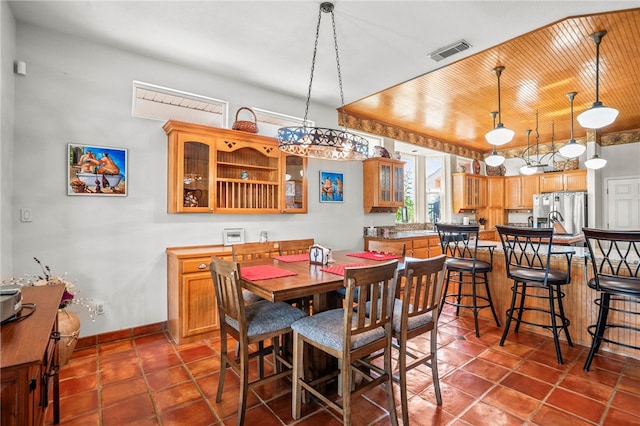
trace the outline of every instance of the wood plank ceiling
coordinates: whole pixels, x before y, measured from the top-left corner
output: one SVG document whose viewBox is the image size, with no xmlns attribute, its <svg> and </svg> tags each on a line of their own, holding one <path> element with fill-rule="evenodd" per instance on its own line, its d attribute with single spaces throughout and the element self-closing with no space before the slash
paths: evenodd
<svg viewBox="0 0 640 426">
<path fill-rule="evenodd" d="M 571 122 L 569 92 L 577 92 L 574 102 L 574 138 L 584 144 L 588 131 L 580 126 L 575 118 L 595 101 L 596 47 L 589 34 L 606 29 L 607 33 L 600 43 L 600 72 L 599 101 L 620 111 L 616 121 L 598 132 L 603 135 L 640 129 L 640 8 L 621 11 L 568 18 L 526 34 L 436 70 L 368 96 L 345 106 L 346 120 L 349 127 L 449 152 L 466 153 L 475 158 L 481 158 L 493 149 L 483 137 L 494 126 L 489 112 L 498 110 L 498 83 L 493 68 L 499 65 L 505 66 L 501 79 L 501 109 L 504 126 L 515 131 L 515 138 L 499 150 L 513 150 L 527 146 L 526 129 L 532 129 L 530 143 L 535 145 L 536 110 L 538 114 L 539 143 L 544 144 L 553 140 L 559 145 L 570 139 Z"/>
</svg>

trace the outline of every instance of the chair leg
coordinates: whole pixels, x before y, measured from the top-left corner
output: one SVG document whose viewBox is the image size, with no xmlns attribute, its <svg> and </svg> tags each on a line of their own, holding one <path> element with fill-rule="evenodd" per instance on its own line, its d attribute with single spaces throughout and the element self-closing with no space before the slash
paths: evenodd
<svg viewBox="0 0 640 426">
<path fill-rule="evenodd" d="M 220 368 L 216 398 L 216 402 L 221 402 L 221 400 L 224 384 L 225 375 L 227 367 L 229 364 L 227 361 L 228 354 L 227 353 L 227 338 L 226 333 L 221 333 L 221 340 L 220 363 Z"/>
<path fill-rule="evenodd" d="M 573 344 L 569 332 L 568 328 L 569 322 L 565 315 L 561 293 L 561 286 L 557 284 L 557 290 L 556 288 L 559 311 L 561 317 L 566 338 L 569 346 L 573 348 Z"/>
<path fill-rule="evenodd" d="M 351 366 L 351 359 L 342 359 L 342 364 L 340 368 L 340 375 L 338 379 L 339 385 L 339 390 L 341 390 L 342 399 L 343 403 L 342 407 L 343 415 L 343 426 L 351 425 L 351 385 L 352 381 Z M 386 364 L 386 358 L 385 360 L 385 366 Z"/>
<path fill-rule="evenodd" d="M 406 381 L 407 372 L 406 368 L 407 360 L 406 361 L 407 353 L 406 342 L 402 342 L 398 341 L 399 350 L 398 359 L 399 378 L 400 386 L 401 405 L 403 425 L 409 425 L 408 416 L 408 404 L 407 379 Z"/>
<path fill-rule="evenodd" d="M 241 351 L 240 370 L 240 390 L 238 406 L 238 418 L 237 425 L 240 426 L 244 425 L 244 421 L 246 412 L 246 408 L 248 396 L 249 378 L 249 359 L 247 351 Z"/>
<path fill-rule="evenodd" d="M 463 278 L 464 280 L 463 274 L 462 272 L 458 272 L 458 277 L 459 281 L 458 282 L 457 297 L 456 316 L 460 316 L 459 315 L 461 300 L 461 296 L 463 284 Z"/>
<path fill-rule="evenodd" d="M 393 393 L 393 379 L 392 368 L 391 345 L 391 340 L 387 340 L 387 345 L 385 349 L 384 362 L 384 366 L 387 377 L 387 381 L 385 387 L 387 398 L 387 404 L 388 404 L 391 421 L 392 426 L 398 426 L 397 415 Z M 406 425 L 410 424 L 407 421 L 405 424 Z M 404 411 L 403 414 L 404 417 Z"/>
<path fill-rule="evenodd" d="M 521 323 L 524 310 L 524 304 L 526 296 L 527 284 L 526 282 L 521 282 L 522 293 L 521 296 L 518 313 L 518 316 L 516 324 L 514 331 L 517 333 L 519 332 L 519 328 Z"/>
<path fill-rule="evenodd" d="M 508 334 L 513 315 L 515 309 L 515 305 L 517 294 L 518 285 L 516 281 L 514 281 L 512 289 L 512 297 L 510 307 L 506 313 L 507 315 L 506 322 L 502 336 L 499 345 L 502 346 L 504 345 L 504 342 Z"/>
<path fill-rule="evenodd" d="M 558 362 L 561 366 L 563 364 L 563 360 L 560 346 L 558 329 L 557 324 L 557 320 L 555 311 L 554 290 L 553 286 L 548 286 L 549 296 L 549 306 L 551 318 L 551 322 L 554 341 Z"/>
<path fill-rule="evenodd" d="M 610 303 L 610 294 L 602 292 L 600 296 L 600 304 L 596 328 L 593 338 L 591 347 L 585 363 L 583 367 L 584 371 L 589 371 L 592 361 L 600 346 L 606 327 Z"/>
<path fill-rule="evenodd" d="M 434 391 L 436 399 L 438 405 L 442 405 L 442 400 L 440 388 L 438 368 L 437 365 L 437 330 L 434 326 L 434 328 L 431 332 L 430 341 L 430 349 L 432 357 L 431 362 L 432 378 L 434 386 Z"/>
<path fill-rule="evenodd" d="M 474 319 L 475 333 L 478 338 L 480 337 L 479 330 L 478 316 L 477 299 L 476 276 L 476 274 L 471 274 L 472 296 L 473 311 Z"/>
<path fill-rule="evenodd" d="M 295 419 L 299 419 L 301 415 L 302 392 L 302 388 L 300 381 L 304 376 L 304 364 L 303 360 L 304 348 L 304 342 L 295 330 L 293 333 L 293 360 L 292 383 L 292 417 Z"/>
<path fill-rule="evenodd" d="M 487 296 L 492 313 L 494 318 L 496 322 L 497 327 L 500 327 L 500 322 L 497 315 L 496 311 L 494 307 L 490 291 L 487 272 L 484 272 L 484 279 L 486 290 Z"/>
<path fill-rule="evenodd" d="M 444 279 L 444 287 L 442 292 L 442 296 L 440 306 L 440 308 L 438 312 L 438 320 L 443 310 L 443 309 L 447 295 L 448 290 L 449 286 L 450 278 L 451 271 L 447 269 L 446 273 L 446 277 Z"/>
</svg>

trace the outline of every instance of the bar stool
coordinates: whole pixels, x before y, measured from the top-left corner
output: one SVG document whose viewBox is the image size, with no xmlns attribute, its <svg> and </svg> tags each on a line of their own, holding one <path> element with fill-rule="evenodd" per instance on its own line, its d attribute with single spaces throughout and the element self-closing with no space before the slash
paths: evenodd
<svg viewBox="0 0 640 426">
<path fill-rule="evenodd" d="M 446 272 L 442 303 L 456 306 L 456 315 L 459 315 L 460 308 L 467 308 L 473 311 L 476 337 L 479 337 L 478 312 L 484 308 L 490 308 L 498 328 L 500 323 L 493 305 L 488 282 L 488 273 L 492 271 L 493 246 L 486 247 L 490 253 L 490 262 L 477 260 L 479 225 L 462 225 L 438 224 L 437 229 L 443 253 L 448 257 L 446 264 Z M 484 287 L 485 295 L 478 295 L 477 287 Z M 449 293 L 451 282 L 456 285 L 453 293 Z M 469 286 L 470 290 L 466 290 L 464 286 Z"/>
<path fill-rule="evenodd" d="M 618 345 L 634 349 L 640 349 L 640 347 L 621 342 L 609 333 L 605 336 L 605 331 L 613 331 L 617 329 L 625 330 L 640 331 L 640 327 L 631 325 L 630 321 L 624 322 L 620 317 L 611 319 L 608 315 L 610 311 L 628 315 L 639 315 L 637 307 L 640 303 L 640 231 L 614 231 L 583 228 L 592 265 L 593 277 L 586 283 L 589 287 L 599 292 L 599 297 L 593 301 L 599 308 L 597 323 L 586 328 L 593 338 L 590 350 L 583 368 L 587 372 L 602 342 Z M 633 305 L 637 306 L 635 310 L 628 309 Z M 585 258 L 585 263 L 589 260 Z"/>
<path fill-rule="evenodd" d="M 514 332 L 518 332 L 521 323 L 550 329 L 553 334 L 558 363 L 563 364 L 559 341 L 559 332 L 564 331 L 569 346 L 573 347 L 568 328 L 571 322 L 565 315 L 562 300 L 566 294 L 562 291 L 562 286 L 569 284 L 571 279 L 570 275 L 571 259 L 574 252 L 568 251 L 563 252 L 567 260 L 567 271 L 551 268 L 552 242 L 554 232 L 552 228 L 527 228 L 496 225 L 504 251 L 507 277 L 513 280 L 511 305 L 507 312 L 507 320 L 500 343 L 502 347 L 508 334 L 512 319 L 516 321 Z M 541 323 L 535 318 L 523 317 L 536 312 L 549 314 L 550 322 Z M 535 299 L 543 301 L 536 304 Z M 518 307 L 515 306 L 519 295 Z M 528 298 L 529 304 L 525 303 Z"/>
</svg>

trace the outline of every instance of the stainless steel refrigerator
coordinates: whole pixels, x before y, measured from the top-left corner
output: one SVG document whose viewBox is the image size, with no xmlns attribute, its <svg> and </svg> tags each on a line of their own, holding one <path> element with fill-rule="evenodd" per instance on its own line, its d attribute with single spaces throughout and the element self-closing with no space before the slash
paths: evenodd
<svg viewBox="0 0 640 426">
<path fill-rule="evenodd" d="M 558 221 L 566 231 L 567 234 L 578 234 L 582 233 L 582 227 L 587 226 L 587 192 L 558 192 L 552 193 L 535 194 L 533 197 L 533 227 L 552 227 L 554 219 Z"/>
</svg>

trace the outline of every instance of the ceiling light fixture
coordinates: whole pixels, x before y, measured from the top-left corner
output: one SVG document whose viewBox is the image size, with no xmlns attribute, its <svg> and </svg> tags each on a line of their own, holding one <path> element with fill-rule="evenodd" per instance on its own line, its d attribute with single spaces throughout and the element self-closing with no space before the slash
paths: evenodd
<svg viewBox="0 0 640 426">
<path fill-rule="evenodd" d="M 485 162 L 487 166 L 496 167 L 501 165 L 505 162 L 505 157 L 497 153 L 496 147 L 494 144 L 492 154 L 485 158 Z M 490 114 L 493 119 L 493 126 L 495 129 L 495 119 L 498 112 L 493 110 Z"/>
<path fill-rule="evenodd" d="M 531 164 L 531 161 L 529 157 L 530 151 L 530 135 L 532 130 L 528 129 L 525 131 L 527 135 L 527 157 L 525 160 L 525 165 L 523 165 L 520 169 L 520 173 L 524 175 L 533 175 L 533 174 L 537 173 L 537 168 Z"/>
<path fill-rule="evenodd" d="M 599 47 L 602 39 L 607 33 L 607 31 L 599 31 L 588 36 L 592 39 L 596 46 L 596 82 L 595 101 L 590 109 L 587 110 L 578 115 L 577 119 L 581 126 L 585 128 L 598 129 L 606 126 L 614 122 L 618 114 L 618 110 L 609 107 L 605 107 L 599 100 Z"/>
<path fill-rule="evenodd" d="M 593 156 L 585 162 L 585 166 L 589 169 L 596 170 L 603 168 L 607 163 L 606 159 L 600 157 L 596 151 Z M 595 139 L 595 149 L 598 150 L 597 136 Z"/>
<path fill-rule="evenodd" d="M 574 138 L 574 130 L 573 109 L 574 99 L 577 92 L 571 92 L 566 94 L 570 101 L 571 121 L 571 137 L 567 144 L 566 144 L 559 149 L 559 153 L 563 156 L 569 159 L 577 157 L 581 155 L 585 152 L 586 148 L 584 145 L 578 143 Z"/>
<path fill-rule="evenodd" d="M 498 124 L 490 131 L 485 135 L 486 140 L 493 145 L 502 145 L 507 143 L 511 141 L 515 133 L 514 131 L 504 127 L 501 118 L 501 101 L 500 80 L 501 74 L 505 67 L 503 66 L 499 66 L 494 68 L 494 72 L 496 73 L 498 81 Z"/>
<path fill-rule="evenodd" d="M 344 99 L 340 67 L 336 29 L 333 3 L 325 2 L 320 4 L 311 69 L 311 73 L 306 103 L 303 126 L 278 128 L 278 135 L 279 149 L 286 153 L 306 157 L 333 160 L 362 160 L 368 158 L 368 140 L 347 131 L 346 125 L 342 130 L 307 126 L 307 119 L 310 102 L 311 93 L 322 13 L 331 13 L 339 85 L 342 107 L 339 111 L 343 118 L 342 122 L 346 123 L 344 108 Z"/>
</svg>

